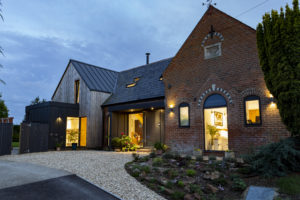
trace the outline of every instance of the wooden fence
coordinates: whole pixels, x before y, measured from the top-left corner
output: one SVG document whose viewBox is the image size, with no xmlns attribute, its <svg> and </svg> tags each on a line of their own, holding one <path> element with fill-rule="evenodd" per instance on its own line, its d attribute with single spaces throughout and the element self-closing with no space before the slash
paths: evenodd
<svg viewBox="0 0 300 200">
<path fill-rule="evenodd" d="M 21 125 L 20 140 L 20 148 L 19 152 L 22 153 L 36 152 L 40 152 L 47 151 L 48 149 L 48 140 L 49 126 L 48 124 L 40 123 L 22 123 Z"/>
<path fill-rule="evenodd" d="M 12 123 L 0 123 L 0 155 L 6 155 L 11 154 L 12 145 L 12 141 L 13 125 Z"/>
</svg>

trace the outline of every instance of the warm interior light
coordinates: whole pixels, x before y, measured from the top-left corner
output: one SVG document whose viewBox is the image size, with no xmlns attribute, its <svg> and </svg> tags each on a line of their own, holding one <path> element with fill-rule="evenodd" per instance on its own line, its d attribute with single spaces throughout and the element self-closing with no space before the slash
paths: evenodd
<svg viewBox="0 0 300 200">
<path fill-rule="evenodd" d="M 71 120 L 67 120 L 67 129 L 71 129 Z"/>
<path fill-rule="evenodd" d="M 170 108 L 174 108 L 174 104 L 170 104 L 169 106 Z"/>
<path fill-rule="evenodd" d="M 271 108 L 276 108 L 276 103 L 272 102 L 270 105 Z"/>
<path fill-rule="evenodd" d="M 154 107 L 149 108 L 152 110 L 154 110 Z"/>
</svg>

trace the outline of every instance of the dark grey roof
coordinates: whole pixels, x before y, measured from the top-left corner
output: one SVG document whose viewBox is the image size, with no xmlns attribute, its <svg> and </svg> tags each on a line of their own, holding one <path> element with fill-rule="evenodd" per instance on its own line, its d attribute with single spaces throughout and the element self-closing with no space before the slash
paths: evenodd
<svg viewBox="0 0 300 200">
<path fill-rule="evenodd" d="M 91 91 L 98 91 L 112 93 L 114 89 L 117 80 L 118 72 L 103 68 L 88 64 L 78 61 L 74 60 L 70 60 L 70 61 L 77 71 L 87 86 Z"/>
<path fill-rule="evenodd" d="M 160 77 L 171 61 L 172 58 L 168 58 L 163 60 L 152 63 L 120 72 L 119 72 L 116 86 L 114 91 L 110 98 L 103 105 L 109 105 L 128 102 L 133 101 L 155 98 L 160 97 L 164 97 L 164 85 L 163 81 L 159 81 Z M 134 82 L 134 78 L 140 78 L 136 83 L 135 87 L 126 88 L 126 85 Z"/>
</svg>

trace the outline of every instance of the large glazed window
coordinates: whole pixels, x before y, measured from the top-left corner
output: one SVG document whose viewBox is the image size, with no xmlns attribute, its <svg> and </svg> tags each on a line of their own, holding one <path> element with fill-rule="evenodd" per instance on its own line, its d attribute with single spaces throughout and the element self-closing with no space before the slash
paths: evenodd
<svg viewBox="0 0 300 200">
<path fill-rule="evenodd" d="M 228 150 L 228 135 L 227 112 L 227 105 L 226 101 L 223 96 L 222 96 L 218 94 L 213 94 L 207 98 L 204 104 L 204 117 L 205 139 L 205 149 L 208 150 L 223 151 Z"/>
<path fill-rule="evenodd" d="M 189 104 L 185 103 L 181 103 L 179 106 L 179 126 L 182 127 L 188 127 L 190 126 L 189 111 Z"/>
<path fill-rule="evenodd" d="M 78 146 L 79 138 L 79 118 L 77 117 L 67 117 L 67 121 L 66 134 L 66 146 L 72 146 L 72 143 L 76 143 Z"/>
<path fill-rule="evenodd" d="M 248 125 L 260 125 L 261 123 L 260 103 L 260 100 L 258 96 L 249 96 L 245 98 L 245 124 Z"/>
<path fill-rule="evenodd" d="M 143 128 L 144 130 L 143 123 L 143 113 L 135 113 L 133 114 L 129 114 L 129 136 L 134 144 L 138 146 L 139 147 L 143 147 Z"/>
</svg>

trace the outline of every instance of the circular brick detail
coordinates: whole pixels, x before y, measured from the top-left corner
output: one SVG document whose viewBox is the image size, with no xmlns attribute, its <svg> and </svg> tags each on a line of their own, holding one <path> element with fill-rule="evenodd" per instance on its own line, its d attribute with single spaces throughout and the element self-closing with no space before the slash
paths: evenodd
<svg viewBox="0 0 300 200">
<path fill-rule="evenodd" d="M 224 41 L 224 38 L 222 34 L 218 32 L 214 32 L 214 34 L 212 35 L 219 37 L 219 38 L 221 42 Z M 211 33 L 207 34 L 201 43 L 201 46 L 204 47 L 205 43 L 210 36 L 211 38 L 211 34 L 209 34 Z"/>
</svg>

